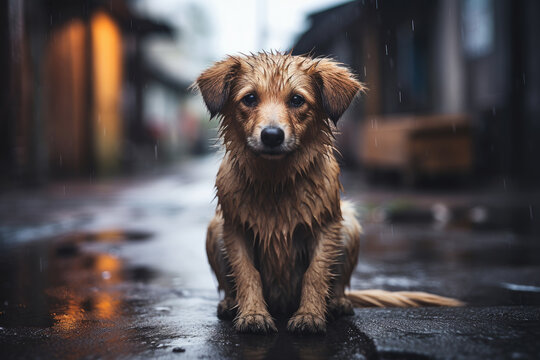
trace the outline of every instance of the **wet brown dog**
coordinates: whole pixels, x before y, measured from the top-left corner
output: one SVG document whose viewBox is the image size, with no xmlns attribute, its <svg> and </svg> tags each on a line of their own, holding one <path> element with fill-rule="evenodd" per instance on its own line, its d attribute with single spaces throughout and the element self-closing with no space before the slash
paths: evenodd
<svg viewBox="0 0 540 360">
<path fill-rule="evenodd" d="M 237 331 L 263 333 L 277 330 L 271 315 L 292 315 L 287 326 L 289 331 L 303 333 L 325 332 L 327 315 L 353 314 L 353 305 L 382 305 L 414 306 L 420 303 L 454 305 L 453 300 L 422 293 L 389 293 L 380 291 L 344 293 L 357 262 L 361 229 L 350 205 L 340 200 L 339 166 L 334 156 L 333 126 L 363 86 L 346 68 L 329 59 L 319 59 L 275 53 L 261 53 L 256 55 L 231 57 L 215 64 L 199 76 L 195 85 L 200 90 L 211 116 L 221 116 L 220 128 L 226 152 L 216 180 L 218 209 L 208 228 L 206 248 L 209 262 L 226 297 L 218 304 L 218 317 L 233 318 Z"/>
</svg>

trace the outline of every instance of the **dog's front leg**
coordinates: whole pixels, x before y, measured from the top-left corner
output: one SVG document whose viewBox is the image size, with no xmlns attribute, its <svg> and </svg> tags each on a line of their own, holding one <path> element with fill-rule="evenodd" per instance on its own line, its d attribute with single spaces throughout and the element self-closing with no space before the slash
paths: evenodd
<svg viewBox="0 0 540 360">
<path fill-rule="evenodd" d="M 237 316 L 234 321 L 234 326 L 237 331 L 242 332 L 265 333 L 278 331 L 267 309 L 264 299 L 261 279 L 259 273 L 253 264 L 252 257 L 249 250 L 246 245 L 246 241 L 243 233 L 239 230 L 225 227 L 224 236 L 224 241 L 228 258 L 232 269 L 232 275 L 234 279 L 236 287 L 236 297 L 238 308 Z"/>
<path fill-rule="evenodd" d="M 308 268 L 303 277 L 301 300 L 299 308 L 291 318 L 288 323 L 287 327 L 289 331 L 297 333 L 324 333 L 326 330 L 326 312 L 327 302 L 332 276 L 331 269 L 339 257 L 341 250 L 340 245 L 340 224 L 333 224 L 322 231 L 317 242 L 312 259 Z"/>
</svg>

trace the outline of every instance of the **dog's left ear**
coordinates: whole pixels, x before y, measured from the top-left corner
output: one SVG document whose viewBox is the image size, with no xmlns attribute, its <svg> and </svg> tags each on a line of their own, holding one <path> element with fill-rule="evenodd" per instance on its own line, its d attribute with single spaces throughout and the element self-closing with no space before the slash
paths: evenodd
<svg viewBox="0 0 540 360">
<path fill-rule="evenodd" d="M 220 113 L 228 99 L 230 87 L 235 74 L 239 67 L 239 62 L 233 57 L 228 57 L 227 59 L 217 62 L 212 66 L 206 70 L 200 75 L 192 86 L 194 88 L 198 88 L 210 113 L 211 118 Z"/>
<path fill-rule="evenodd" d="M 315 74 L 318 79 L 319 85 L 321 89 L 321 94 L 323 107 L 330 119 L 336 124 L 341 116 L 349 106 L 356 95 L 360 91 L 365 91 L 364 85 L 355 78 L 351 71 L 333 60 L 325 59 L 321 59 L 317 64 L 315 68 L 316 70 Z"/>
</svg>

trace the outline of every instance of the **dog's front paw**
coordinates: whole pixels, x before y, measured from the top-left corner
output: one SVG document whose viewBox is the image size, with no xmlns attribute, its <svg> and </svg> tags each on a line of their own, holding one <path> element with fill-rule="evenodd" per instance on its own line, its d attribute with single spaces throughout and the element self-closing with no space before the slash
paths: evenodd
<svg viewBox="0 0 540 360">
<path fill-rule="evenodd" d="M 270 315 L 266 314 L 254 313 L 250 313 L 252 314 L 241 315 L 236 318 L 234 324 L 235 329 L 239 332 L 250 333 L 255 333 L 264 334 L 268 333 L 277 332 L 277 329 Z"/>
<path fill-rule="evenodd" d="M 328 305 L 328 313 L 335 319 L 336 319 L 344 315 L 354 315 L 354 308 L 350 300 L 344 297 L 338 297 L 340 298 L 335 298 L 330 301 Z"/>
<path fill-rule="evenodd" d="M 296 313 L 289 321 L 287 325 L 287 330 L 294 333 L 303 334 L 320 334 L 326 332 L 326 322 L 325 318 L 314 314 L 308 313 Z"/>
<path fill-rule="evenodd" d="M 219 319 L 226 320 L 232 320 L 236 315 L 237 310 L 236 307 L 236 302 L 233 298 L 229 297 L 225 297 L 224 299 L 219 302 L 217 309 L 217 315 Z"/>
</svg>

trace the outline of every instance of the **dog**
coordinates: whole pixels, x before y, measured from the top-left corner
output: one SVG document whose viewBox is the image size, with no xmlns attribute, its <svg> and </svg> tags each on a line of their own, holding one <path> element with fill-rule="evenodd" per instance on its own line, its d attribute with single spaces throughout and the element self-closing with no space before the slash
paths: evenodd
<svg viewBox="0 0 540 360">
<path fill-rule="evenodd" d="M 459 301 L 430 294 L 414 292 L 393 293 L 377 290 L 345 292 L 358 259 L 361 229 L 351 204 L 340 199 L 341 185 L 339 178 L 340 169 L 335 157 L 334 136 L 335 124 L 357 95 L 366 89 L 345 66 L 331 59 L 272 52 L 247 55 L 230 56 L 207 69 L 199 76 L 193 86 L 199 90 L 211 117 L 220 117 L 220 133 L 226 151 L 217 175 L 216 186 L 218 203 L 215 216 L 208 226 L 206 247 L 209 263 L 218 280 L 218 289 L 224 291 L 224 298 L 219 302 L 217 312 L 220 319 L 234 319 L 234 327 L 238 332 L 268 333 L 277 331 L 273 316 L 288 315 L 287 330 L 294 333 L 325 333 L 328 319 L 353 314 L 353 306 L 380 306 L 459 305 Z"/>
</svg>

